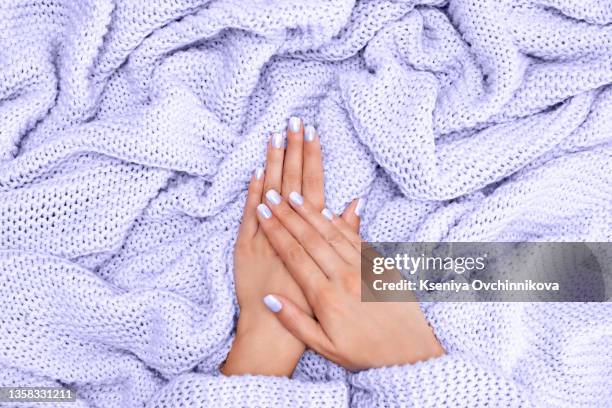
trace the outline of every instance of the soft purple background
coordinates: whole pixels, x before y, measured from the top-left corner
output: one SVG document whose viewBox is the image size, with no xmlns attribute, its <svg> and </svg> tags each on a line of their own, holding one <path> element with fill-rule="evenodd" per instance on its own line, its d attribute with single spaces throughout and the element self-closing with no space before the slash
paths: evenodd
<svg viewBox="0 0 612 408">
<path fill-rule="evenodd" d="M 319 129 L 324 150 L 328 206 L 338 212 L 354 197 L 368 197 L 362 232 L 365 239 L 385 241 L 610 240 L 612 233 L 612 8 L 607 0 L 346 1 L 66 0 L 3 0 L 0 9 L 0 385 L 72 385 L 79 393 L 75 407 L 282 406 L 585 406 L 600 407 L 612 404 L 612 311 L 608 305 L 450 304 L 424 305 L 427 316 L 449 355 L 427 363 L 350 374 L 310 352 L 304 356 L 293 379 L 221 377 L 216 371 L 230 347 L 235 313 L 231 256 L 247 182 L 254 168 L 263 164 L 268 133 L 283 130 L 287 116 L 295 113 Z"/>
</svg>

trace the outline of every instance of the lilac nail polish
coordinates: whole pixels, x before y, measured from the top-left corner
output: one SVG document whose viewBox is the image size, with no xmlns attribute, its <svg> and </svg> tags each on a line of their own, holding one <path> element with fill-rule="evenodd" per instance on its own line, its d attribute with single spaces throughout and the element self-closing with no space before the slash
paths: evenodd
<svg viewBox="0 0 612 408">
<path fill-rule="evenodd" d="M 263 301 L 267 308 L 271 311 L 275 313 L 278 313 L 282 308 L 282 304 L 277 298 L 272 295 L 268 295 L 263 298 Z"/>
<path fill-rule="evenodd" d="M 273 133 L 271 137 L 272 145 L 273 147 L 278 149 L 283 147 L 283 136 L 281 133 L 275 132 L 277 133 Z"/>
<path fill-rule="evenodd" d="M 304 140 L 308 142 L 310 142 L 314 140 L 316 136 L 316 130 L 313 126 L 309 125 L 305 127 Z"/>
<path fill-rule="evenodd" d="M 301 127 L 301 120 L 299 117 L 292 116 L 289 120 L 289 130 L 294 133 L 299 132 L 299 131 Z"/>
<path fill-rule="evenodd" d="M 359 198 L 359 199 L 356 206 L 354 211 L 357 216 L 361 217 L 363 214 L 365 208 L 366 200 L 363 198 Z"/>
<path fill-rule="evenodd" d="M 273 189 L 266 191 L 266 197 L 272 204 L 276 205 L 280 204 L 282 199 L 278 192 Z"/>
<path fill-rule="evenodd" d="M 304 204 L 304 200 L 302 196 L 298 193 L 296 192 L 291 192 L 289 196 L 290 201 L 299 206 L 300 206 Z"/>
<path fill-rule="evenodd" d="M 333 214 L 329 209 L 325 208 L 321 211 L 321 212 L 324 217 L 331 221 L 333 218 Z"/>
<path fill-rule="evenodd" d="M 264 203 L 258 205 L 257 209 L 264 219 L 269 219 L 272 215 L 271 211 Z"/>
</svg>

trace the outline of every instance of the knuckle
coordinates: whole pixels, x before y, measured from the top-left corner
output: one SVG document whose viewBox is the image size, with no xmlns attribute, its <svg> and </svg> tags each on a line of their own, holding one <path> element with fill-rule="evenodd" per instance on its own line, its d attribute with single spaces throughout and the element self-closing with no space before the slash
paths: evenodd
<svg viewBox="0 0 612 408">
<path fill-rule="evenodd" d="M 317 237 L 320 241 L 320 238 L 314 230 L 308 229 L 304 229 L 299 235 L 299 241 L 302 242 L 317 242 Z"/>
<path fill-rule="evenodd" d="M 321 291 L 323 287 L 323 281 L 316 278 L 317 274 L 311 274 L 305 278 L 303 290 L 309 304 L 313 306 L 317 304 L 318 295 Z"/>
<path fill-rule="evenodd" d="M 317 304 L 323 308 L 328 309 L 334 306 L 336 301 L 335 296 L 334 290 L 329 287 L 325 287 L 318 290 L 316 297 Z"/>
<path fill-rule="evenodd" d="M 337 269 L 336 273 L 338 278 L 339 283 L 343 290 L 351 295 L 356 295 L 360 296 L 361 292 L 361 284 L 360 267 L 354 268 L 351 264 L 347 264 Z"/>
<path fill-rule="evenodd" d="M 304 254 L 304 250 L 300 245 L 294 244 L 293 245 L 289 245 L 285 250 L 285 256 L 287 261 L 291 263 L 298 263 L 303 261 L 305 253 Z"/>
<path fill-rule="evenodd" d="M 335 230 L 326 234 L 326 241 L 333 246 L 339 245 L 344 239 L 343 235 L 339 231 Z"/>
<path fill-rule="evenodd" d="M 348 274 L 342 277 L 343 283 L 348 293 L 355 297 L 361 297 L 361 283 L 360 279 L 352 274 Z"/>
<path fill-rule="evenodd" d="M 299 180 L 301 176 L 301 173 L 295 170 L 291 169 L 285 169 L 284 173 L 283 174 L 283 180 Z"/>
<path fill-rule="evenodd" d="M 292 210 L 288 207 L 285 202 L 281 202 L 281 204 L 280 205 L 276 205 L 274 209 L 276 214 L 278 218 L 283 219 L 288 218 L 286 217 L 290 216 Z"/>
<path fill-rule="evenodd" d="M 319 188 L 321 185 L 321 179 L 319 175 L 311 174 L 304 174 L 302 180 L 302 185 L 311 189 Z"/>
<path fill-rule="evenodd" d="M 319 198 L 320 197 L 308 197 L 311 206 L 315 211 L 316 212 L 320 212 L 325 208 L 325 204 L 324 200 Z"/>
</svg>

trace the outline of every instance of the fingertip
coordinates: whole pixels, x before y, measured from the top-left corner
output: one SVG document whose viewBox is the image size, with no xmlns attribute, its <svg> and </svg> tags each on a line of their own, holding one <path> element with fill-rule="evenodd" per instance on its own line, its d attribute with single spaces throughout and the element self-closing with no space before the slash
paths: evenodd
<svg viewBox="0 0 612 408">
<path fill-rule="evenodd" d="M 301 314 L 303 311 L 286 298 L 277 294 L 267 294 L 262 300 L 267 309 L 276 316 L 279 322 L 292 334 L 301 341 L 304 341 L 301 333 L 300 326 Z"/>
<path fill-rule="evenodd" d="M 319 324 L 312 316 L 291 300 L 283 296 L 275 294 L 272 294 L 265 297 L 266 306 L 277 316 L 280 322 L 294 337 L 303 342 L 306 346 L 323 355 L 327 355 L 326 351 L 332 348 L 331 343 Z"/>
<path fill-rule="evenodd" d="M 264 296 L 263 301 L 266 307 L 279 318 L 282 324 L 286 326 L 289 330 L 294 328 L 287 326 L 292 326 L 296 319 L 299 319 L 300 315 L 305 312 L 299 307 L 293 303 L 293 301 L 277 293 L 271 293 Z"/>
<path fill-rule="evenodd" d="M 315 140 L 317 136 L 317 132 L 315 127 L 311 125 L 306 125 L 304 131 L 304 140 L 307 142 L 311 142 Z"/>
<path fill-rule="evenodd" d="M 250 239 L 256 232 L 258 228 L 258 223 L 255 214 L 255 209 L 261 201 L 263 188 L 264 168 L 257 168 L 253 172 L 249 183 L 245 201 L 242 219 L 239 232 L 239 238 L 244 239 Z"/>
<path fill-rule="evenodd" d="M 290 319 L 294 319 L 296 314 L 302 312 L 301 308 L 297 307 L 292 301 L 284 296 L 275 293 L 271 293 L 264 296 L 263 301 L 268 310 L 278 316 L 278 317 L 284 325 L 287 324 Z"/>
<path fill-rule="evenodd" d="M 262 167 L 258 167 L 253 173 L 253 177 L 255 181 L 263 181 L 264 172 L 265 172 L 264 168 Z"/>
<path fill-rule="evenodd" d="M 334 215 L 332 211 L 327 208 L 324 208 L 321 212 L 321 213 L 324 217 L 330 221 L 333 221 L 334 217 Z"/>
<path fill-rule="evenodd" d="M 247 206 L 254 206 L 255 203 L 261 201 L 261 196 L 263 188 L 263 184 L 265 172 L 264 168 L 260 167 L 253 171 L 251 179 L 248 188 Z"/>
<path fill-rule="evenodd" d="M 360 216 L 363 210 L 363 206 L 365 202 L 361 198 L 352 201 L 350 205 L 346 208 L 341 217 L 350 227 L 354 232 L 358 232 L 361 220 Z"/>
<path fill-rule="evenodd" d="M 302 132 L 303 127 L 303 123 L 301 118 L 297 116 L 291 116 L 288 121 L 288 131 L 293 134 L 297 134 Z"/>
<path fill-rule="evenodd" d="M 292 149 L 298 148 L 300 152 L 300 158 L 302 154 L 301 152 L 303 144 L 304 136 L 304 125 L 301 117 L 293 116 L 289 118 L 286 131 L 287 139 L 287 149 L 294 148 Z"/>
<path fill-rule="evenodd" d="M 272 217 L 272 213 L 268 206 L 266 204 L 262 203 L 257 206 L 257 210 L 258 216 L 261 219 L 266 220 L 271 218 Z"/>
<path fill-rule="evenodd" d="M 354 213 L 357 217 L 361 218 L 365 210 L 366 203 L 366 199 L 364 198 L 360 198 L 356 200 L 355 208 L 354 209 Z"/>
<path fill-rule="evenodd" d="M 272 312 L 274 313 L 278 313 L 282 310 L 283 306 L 283 304 L 280 299 L 276 296 L 272 294 L 268 294 L 263 298 L 263 302 L 268 309 Z"/>
<path fill-rule="evenodd" d="M 278 132 L 275 132 L 271 134 L 269 143 L 271 148 L 276 149 L 280 149 L 284 148 L 285 142 L 284 138 L 282 133 Z"/>
</svg>

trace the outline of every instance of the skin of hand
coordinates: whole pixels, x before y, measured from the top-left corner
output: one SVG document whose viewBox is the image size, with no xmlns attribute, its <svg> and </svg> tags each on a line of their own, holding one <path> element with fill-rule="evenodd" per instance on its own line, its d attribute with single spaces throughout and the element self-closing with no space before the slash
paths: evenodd
<svg viewBox="0 0 612 408">
<path fill-rule="evenodd" d="M 234 342 L 221 371 L 224 375 L 263 375 L 290 376 L 305 348 L 303 342 L 293 336 L 266 308 L 261 299 L 268 293 L 278 293 L 293 299 L 305 313 L 312 313 L 300 288 L 290 274 L 261 229 L 256 216 L 256 208 L 261 203 L 263 191 L 274 189 L 287 197 L 291 191 L 299 191 L 311 200 L 313 206 L 320 209 L 324 208 L 324 186 L 322 157 L 320 141 L 315 129 L 309 126 L 305 129 L 300 118 L 290 118 L 287 133 L 287 149 L 281 134 L 273 134 L 269 141 L 266 162 L 266 170 L 259 169 L 254 172 L 250 183 L 242 220 L 234 252 L 234 269 L 235 285 L 240 311 Z M 354 221 L 349 220 L 354 228 L 358 228 Z"/>
<path fill-rule="evenodd" d="M 283 199 L 274 191 L 267 190 L 266 202 L 257 208 L 260 225 L 272 246 L 279 255 L 302 290 L 314 313 L 315 319 L 302 306 L 284 293 L 271 292 L 264 300 L 266 304 L 288 331 L 318 353 L 352 371 L 395 365 L 410 364 L 443 355 L 444 351 L 416 302 L 406 302 L 370 303 L 361 301 L 361 238 L 342 218 L 334 216 L 325 210 L 321 211 L 297 192 L 292 192 L 289 199 Z M 358 205 L 355 201 L 348 210 L 357 209 Z M 364 254 L 364 259 L 371 259 L 371 254 Z"/>
</svg>

